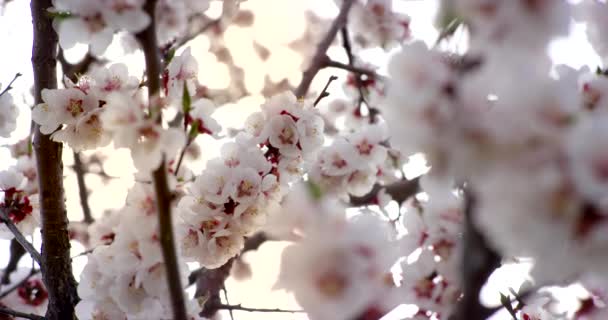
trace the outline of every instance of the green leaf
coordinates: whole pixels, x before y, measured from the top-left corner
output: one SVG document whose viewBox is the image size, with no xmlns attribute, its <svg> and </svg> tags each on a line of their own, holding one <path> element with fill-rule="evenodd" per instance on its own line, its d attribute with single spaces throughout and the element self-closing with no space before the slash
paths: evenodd
<svg viewBox="0 0 608 320">
<path fill-rule="evenodd" d="M 193 140 L 199 133 L 199 122 L 197 121 L 193 121 L 188 135 L 188 139 L 190 140 Z"/>
<path fill-rule="evenodd" d="M 186 115 L 190 112 L 191 108 L 191 103 L 192 103 L 190 94 L 189 93 L 187 83 L 184 81 L 182 101 L 182 110 L 184 114 L 185 115 Z"/>
<path fill-rule="evenodd" d="M 165 56 L 165 65 L 167 65 L 171 62 L 174 57 L 176 52 L 176 48 L 172 48 L 168 50 Z"/>
<path fill-rule="evenodd" d="M 321 187 L 317 184 L 309 180 L 309 181 L 306 182 L 310 196 L 315 200 L 319 200 L 322 198 L 323 194 Z"/>
<path fill-rule="evenodd" d="M 61 21 L 69 18 L 73 18 L 74 16 L 71 12 L 67 11 L 47 11 L 47 16 L 58 21 Z"/>
</svg>

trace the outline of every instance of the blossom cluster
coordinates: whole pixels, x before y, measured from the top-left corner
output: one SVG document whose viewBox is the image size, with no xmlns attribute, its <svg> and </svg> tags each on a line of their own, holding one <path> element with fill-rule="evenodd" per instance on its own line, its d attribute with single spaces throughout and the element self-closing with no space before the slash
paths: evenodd
<svg viewBox="0 0 608 320">
<path fill-rule="evenodd" d="M 217 268 L 233 257 L 239 254 L 244 244 L 244 240 L 265 225 L 268 213 L 272 208 L 277 206 L 291 183 L 301 178 L 303 160 L 314 156 L 323 143 L 323 120 L 308 102 L 296 100 L 292 94 L 286 93 L 271 98 L 261 106 L 262 111 L 252 114 L 247 120 L 245 129 L 236 136 L 234 142 L 229 142 L 222 147 L 221 158 L 209 160 L 205 169 L 193 182 L 187 195 L 183 197 L 178 206 L 179 219 L 180 217 L 178 240 L 182 252 L 186 258 L 197 261 L 207 268 Z"/>
<path fill-rule="evenodd" d="M 382 109 L 391 131 L 392 142 L 407 154 L 423 151 L 435 174 L 467 182 L 477 199 L 473 221 L 503 257 L 532 257 L 535 263 L 532 273 L 537 284 L 571 282 L 586 274 L 597 274 L 608 262 L 600 252 L 605 249 L 606 183 L 603 169 L 606 163 L 604 139 L 608 122 L 603 98 L 606 94 L 605 75 L 602 71 L 576 70 L 563 66 L 553 67 L 545 49 L 551 38 L 564 34 L 572 7 L 565 1 L 540 1 L 532 5 L 525 1 L 494 1 L 463 0 L 456 2 L 477 32 L 471 35 L 474 48 L 465 57 L 455 57 L 417 42 L 405 45 L 389 64 L 390 86 Z"/>
<path fill-rule="evenodd" d="M 75 308 L 79 319 L 171 319 L 172 312 L 164 261 L 160 248 L 157 211 L 154 189 L 149 181 L 135 184 L 130 190 L 124 207 L 103 219 L 97 221 L 89 227 L 92 244 L 96 245 L 81 275 L 77 291 L 81 300 Z M 199 319 L 200 307 L 196 301 L 190 301 L 187 305 L 190 319 Z M 188 268 L 184 262 L 180 260 L 181 283 L 186 283 Z M 179 188 L 178 184 L 173 186 Z"/>
</svg>

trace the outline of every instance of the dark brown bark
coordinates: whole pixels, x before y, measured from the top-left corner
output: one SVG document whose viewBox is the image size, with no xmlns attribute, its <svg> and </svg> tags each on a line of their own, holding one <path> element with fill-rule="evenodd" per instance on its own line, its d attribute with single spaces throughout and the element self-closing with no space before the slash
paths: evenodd
<svg viewBox="0 0 608 320">
<path fill-rule="evenodd" d="M 327 55 L 326 53 L 331 44 L 334 40 L 338 32 L 346 23 L 348 12 L 356 0 L 344 0 L 341 7 L 338 15 L 330 27 L 330 28 L 325 36 L 317 46 L 317 50 L 308 68 L 303 74 L 302 79 L 294 94 L 297 98 L 301 98 L 305 96 L 314 78 L 320 69 L 326 67 L 327 59 Z"/>
<path fill-rule="evenodd" d="M 202 317 L 211 317 L 216 314 L 222 304 L 219 293 L 222 288 L 224 288 L 224 284 L 230 273 L 234 259 L 231 259 L 225 264 L 219 268 L 215 269 L 202 269 L 196 281 L 196 286 L 195 297 L 207 297 L 207 300 L 203 309 L 200 314 Z"/>
<path fill-rule="evenodd" d="M 465 190 L 465 220 L 463 226 L 463 233 L 461 259 L 461 270 L 462 296 L 453 314 L 448 320 L 483 320 L 488 318 L 495 310 L 482 305 L 479 298 L 481 290 L 494 270 L 500 267 L 501 259 L 499 255 L 494 249 L 490 247 L 486 239 L 477 229 L 473 222 L 476 205 L 475 197 L 471 190 Z"/>
<path fill-rule="evenodd" d="M 184 291 L 182 286 L 174 240 L 171 211 L 172 194 L 169 188 L 165 161 L 163 160 L 159 168 L 153 172 L 153 183 L 155 188 L 159 223 L 159 239 L 164 260 L 171 301 L 174 320 L 187 320 L 187 315 L 184 297 Z M 150 25 L 143 31 L 136 35 L 143 49 L 145 57 L 147 82 L 151 107 L 154 107 L 155 99 L 158 95 L 161 87 L 160 80 L 162 70 L 160 57 L 157 42 L 154 16 L 155 18 L 156 0 L 148 0 L 144 6 L 144 10 L 152 17 Z M 160 113 L 158 120 L 160 122 Z"/>
<path fill-rule="evenodd" d="M 384 186 L 376 184 L 369 193 L 360 197 L 350 196 L 350 205 L 354 207 L 377 204 L 378 199 L 377 195 L 380 190 L 385 189 L 386 193 L 399 203 L 402 203 L 420 191 L 419 181 L 419 177 L 409 180 L 403 180 Z"/>
<path fill-rule="evenodd" d="M 68 221 L 64 201 L 62 150 L 62 144 L 51 141 L 49 136 L 41 133 L 37 125 L 33 145 L 36 157 L 39 184 L 40 206 L 42 225 L 42 263 L 41 267 L 43 279 L 49 295 L 49 302 L 46 318 L 50 320 L 64 320 L 74 319 L 74 307 L 78 300 L 76 289 L 76 282 L 73 276 L 70 255 L 70 243 L 68 233 Z M 33 22 L 33 40 L 32 62 L 34 74 L 34 92 L 36 104 L 41 103 L 41 91 L 45 88 L 57 88 L 57 75 L 56 66 L 57 44 L 58 38 L 52 26 L 52 21 L 47 12 L 52 5 L 51 0 L 31 0 L 31 10 Z"/>
</svg>

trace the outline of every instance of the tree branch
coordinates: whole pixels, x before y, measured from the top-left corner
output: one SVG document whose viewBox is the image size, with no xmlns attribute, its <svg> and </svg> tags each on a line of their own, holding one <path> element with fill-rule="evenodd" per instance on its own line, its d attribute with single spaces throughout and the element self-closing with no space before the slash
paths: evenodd
<svg viewBox="0 0 608 320">
<path fill-rule="evenodd" d="M 354 207 L 377 204 L 377 195 L 380 190 L 385 189 L 386 193 L 390 195 L 393 199 L 399 203 L 401 203 L 413 196 L 420 191 L 419 181 L 420 177 L 418 177 L 411 180 L 402 180 L 386 186 L 383 186 L 376 184 L 370 192 L 364 196 L 358 197 L 350 196 L 350 205 Z"/>
<path fill-rule="evenodd" d="M 280 313 L 303 313 L 306 311 L 300 310 L 291 310 L 275 308 L 272 309 L 268 308 L 256 308 L 244 307 L 240 304 L 234 305 L 220 304 L 214 307 L 220 310 L 234 310 L 252 312 L 257 312 Z"/>
<path fill-rule="evenodd" d="M 27 319 L 38 320 L 45 320 L 45 317 L 40 316 L 35 314 L 25 313 L 17 311 L 4 307 L 0 306 L 0 314 L 8 315 L 14 317 Z"/>
<path fill-rule="evenodd" d="M 91 211 L 88 201 L 88 196 L 89 196 L 85 180 L 85 175 L 86 171 L 79 152 L 73 152 L 74 162 L 74 169 L 77 179 L 78 188 L 79 192 L 80 203 L 83 211 L 83 220 L 86 224 L 90 224 L 94 222 Z"/>
<path fill-rule="evenodd" d="M 42 262 L 41 267 L 44 282 L 49 294 L 49 303 L 46 316 L 49 320 L 74 319 L 74 307 L 78 300 L 76 288 L 76 282 L 73 276 L 70 255 L 70 245 L 68 233 L 68 221 L 64 201 L 62 150 L 62 144 L 52 141 L 49 135 L 42 134 L 36 124 L 33 146 L 35 151 L 39 184 L 40 206 L 42 225 Z M 33 24 L 33 41 L 32 60 L 35 88 L 34 92 L 36 104 L 42 103 L 41 92 L 44 88 L 53 89 L 57 88 L 56 58 L 58 37 L 53 28 L 51 18 L 48 14 L 48 10 L 52 5 L 52 0 L 31 0 L 31 9 Z"/>
<path fill-rule="evenodd" d="M 362 75 L 360 74 L 366 75 L 370 77 L 377 77 L 376 73 L 374 71 L 367 69 L 357 67 L 349 64 L 345 64 L 340 62 L 329 59 L 325 62 L 325 67 L 331 67 L 349 71 L 358 75 Z"/>
<path fill-rule="evenodd" d="M 461 264 L 462 286 L 462 298 L 456 306 L 455 311 L 449 319 L 454 320 L 487 319 L 495 310 L 483 306 L 479 300 L 479 296 L 482 288 L 493 271 L 500 266 L 500 257 L 496 251 L 489 247 L 485 238 L 476 228 L 473 221 L 474 212 L 476 205 L 476 201 L 471 190 L 465 188 L 465 206 L 464 211 L 465 215 L 464 228 L 462 242 L 463 246 Z"/>
<path fill-rule="evenodd" d="M 12 85 L 16 80 L 19 77 L 23 75 L 20 73 L 16 73 L 14 77 L 9 83 L 5 89 L 1 92 L 0 93 L 0 97 L 4 95 L 7 92 L 12 89 Z"/>
<path fill-rule="evenodd" d="M 219 293 L 222 288 L 224 288 L 224 282 L 228 277 L 235 258 L 229 260 L 226 264 L 216 269 L 200 269 L 200 273 L 196 276 L 196 286 L 195 297 L 201 297 L 206 296 L 207 300 L 200 315 L 204 317 L 212 317 L 219 310 L 218 306 L 222 305 Z"/>
<path fill-rule="evenodd" d="M 326 52 L 335 38 L 338 32 L 346 23 L 347 15 L 355 1 L 356 0 L 344 0 L 341 7 L 338 15 L 334 21 L 326 35 L 318 45 L 317 50 L 310 63 L 310 65 L 307 70 L 303 74 L 302 79 L 294 93 L 296 97 L 301 98 L 305 96 L 315 76 L 320 69 L 324 67 L 326 60 Z"/>
<path fill-rule="evenodd" d="M 328 80 L 328 81 L 322 91 L 314 102 L 313 105 L 313 106 L 317 106 L 320 101 L 324 98 L 330 95 L 328 91 L 327 90 L 329 86 L 331 83 L 332 82 L 337 79 L 337 77 L 332 75 Z"/>
<path fill-rule="evenodd" d="M 172 197 L 169 187 L 167 177 L 165 160 L 163 159 L 160 167 L 153 172 L 153 183 L 155 189 L 159 223 L 159 239 L 164 260 L 174 320 L 186 320 L 187 318 L 184 295 L 177 258 L 172 227 L 171 205 Z M 160 79 L 162 71 L 158 45 L 157 45 L 155 20 L 156 0 L 147 0 L 143 8 L 151 18 L 150 25 L 144 30 L 136 35 L 138 40 L 142 46 L 144 53 L 146 65 L 146 73 L 150 107 L 154 104 L 161 87 L 160 83 Z M 159 112 L 159 117 L 156 121 L 161 121 Z"/>
<path fill-rule="evenodd" d="M 0 222 L 4 223 L 14 236 L 14 238 L 31 256 L 33 260 L 40 265 L 42 265 L 42 258 L 40 254 L 33 246 L 25 237 L 20 231 L 10 218 L 9 218 L 7 213 L 6 208 L 0 208 Z"/>
</svg>

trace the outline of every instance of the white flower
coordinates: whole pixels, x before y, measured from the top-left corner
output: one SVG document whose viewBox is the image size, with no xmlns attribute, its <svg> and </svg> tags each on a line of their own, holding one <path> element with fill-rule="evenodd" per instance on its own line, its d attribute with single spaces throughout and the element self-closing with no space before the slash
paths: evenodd
<svg viewBox="0 0 608 320">
<path fill-rule="evenodd" d="M 32 114 L 32 120 L 40 125 L 40 131 L 44 134 L 50 134 L 62 124 L 72 125 L 77 123 L 80 118 L 87 112 L 94 110 L 97 106 L 97 101 L 92 97 L 75 88 L 69 88 L 67 89 L 43 89 L 41 95 L 44 102 L 34 107 Z"/>
<path fill-rule="evenodd" d="M 331 147 L 328 147 L 321 150 L 318 161 L 323 174 L 330 176 L 340 176 L 348 174 L 360 167 L 361 164 L 357 155 L 358 153 L 353 145 L 344 139 L 337 138 L 334 142 Z"/>
<path fill-rule="evenodd" d="M 16 120 L 19 113 L 18 109 L 14 104 L 12 95 L 7 90 L 0 98 L 0 110 L 3 110 L 0 113 L 0 137 L 8 138 L 12 132 L 16 129 Z M 0 89 L 2 89 L 1 85 Z"/>
<path fill-rule="evenodd" d="M 19 172 L 15 170 L 0 171 L 0 194 L 2 194 L 2 202 L 0 202 L 0 208 L 15 225 L 23 235 L 29 235 L 33 233 L 35 228 L 39 226 L 39 205 L 38 194 L 29 195 L 22 189 L 26 184 L 25 177 Z M 0 223 L 0 238 L 13 239 L 13 234 L 4 223 Z"/>
<path fill-rule="evenodd" d="M 128 74 L 128 70 L 126 64 L 118 63 L 105 68 L 97 68 L 90 72 L 89 76 L 93 83 L 91 87 L 92 92 L 98 99 L 105 100 L 107 95 L 113 92 L 123 92 L 126 94 L 134 94 L 138 88 L 139 82 L 137 78 Z"/>
<path fill-rule="evenodd" d="M 68 125 L 63 129 L 52 134 L 52 140 L 66 143 L 75 151 L 89 150 L 108 145 L 111 140 L 109 133 L 103 129 L 100 118 L 101 113 L 103 113 L 104 109 L 97 109 L 87 113 L 82 117 L 78 121 L 75 125 Z"/>
<path fill-rule="evenodd" d="M 187 87 L 189 92 L 192 94 L 196 91 L 196 87 L 198 70 L 198 61 L 192 56 L 190 47 L 188 47 L 179 55 L 177 55 L 172 59 L 167 68 L 167 81 L 165 90 L 166 96 L 175 101 L 181 101 L 184 93 L 184 83 Z"/>
<path fill-rule="evenodd" d="M 570 132 L 566 144 L 569 161 L 569 167 L 572 173 L 572 178 L 578 192 L 585 198 L 603 209 L 601 212 L 608 212 L 608 150 L 603 145 L 608 137 L 608 128 L 606 124 L 608 120 L 608 115 L 604 113 L 599 114 L 589 114 L 580 118 Z"/>
<path fill-rule="evenodd" d="M 157 31 L 157 37 L 159 44 L 165 44 L 182 34 L 186 30 L 188 18 L 188 11 L 184 2 L 184 1 L 161 0 L 157 2 L 156 15 Z M 208 2 L 204 0 L 200 2 Z"/>
<path fill-rule="evenodd" d="M 292 291 L 298 303 L 315 319 L 352 319 L 376 303 L 376 299 L 391 287 L 386 285 L 384 278 L 397 258 L 396 252 L 392 247 L 387 226 L 368 214 L 351 221 L 326 221 L 318 224 L 318 229 L 313 229 L 303 240 L 286 248 L 283 253 L 279 278 L 275 287 Z"/>
<path fill-rule="evenodd" d="M 354 4 L 350 15 L 349 22 L 352 29 L 354 40 L 363 48 L 380 46 L 387 49 L 392 46 L 404 42 L 410 35 L 410 31 L 409 27 L 410 19 L 407 15 L 400 14 L 393 11 L 391 0 L 368 0 L 366 4 L 362 6 L 358 1 Z"/>
<path fill-rule="evenodd" d="M 199 133 L 208 134 L 215 137 L 218 137 L 221 127 L 217 121 L 210 116 L 214 112 L 215 108 L 214 103 L 210 100 L 202 98 L 198 100 L 192 104 L 192 109 L 189 114 L 192 122 L 197 124 L 198 131 Z"/>
<path fill-rule="evenodd" d="M 299 140 L 300 145 L 304 154 L 309 155 L 317 151 L 323 146 L 324 138 L 324 123 L 323 119 L 319 116 L 311 113 L 306 113 L 297 121 L 296 125 L 298 130 Z"/>
<path fill-rule="evenodd" d="M 141 31 L 150 23 L 150 17 L 142 10 L 143 0 L 114 0 L 92 1 L 66 0 L 58 0 L 53 2 L 55 11 L 65 11 L 70 12 L 71 16 L 61 20 L 56 25 L 57 32 L 59 36 L 59 42 L 62 48 L 67 49 L 71 48 L 78 43 L 89 44 L 91 52 L 95 55 L 99 55 L 103 54 L 112 41 L 114 32 L 121 30 L 135 33 Z"/>
<path fill-rule="evenodd" d="M 269 129 L 268 138 L 269 142 L 273 147 L 278 148 L 281 153 L 291 157 L 296 156 L 301 152 L 298 146 L 299 138 L 299 134 L 294 120 L 289 115 L 275 115 L 269 119 L 268 131 Z"/>
</svg>

